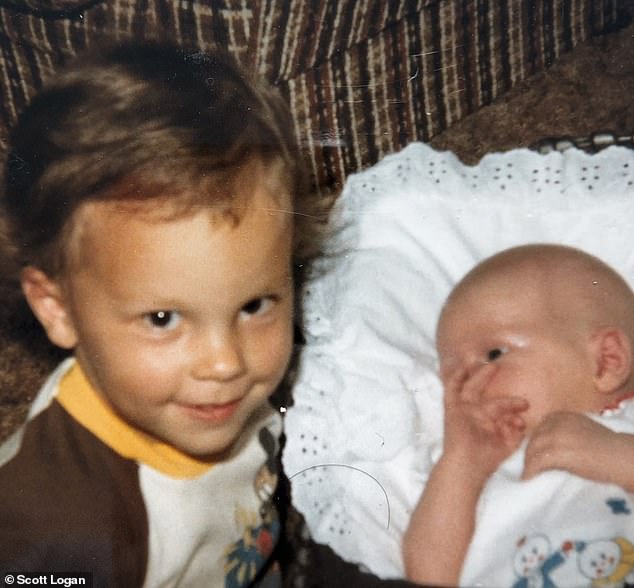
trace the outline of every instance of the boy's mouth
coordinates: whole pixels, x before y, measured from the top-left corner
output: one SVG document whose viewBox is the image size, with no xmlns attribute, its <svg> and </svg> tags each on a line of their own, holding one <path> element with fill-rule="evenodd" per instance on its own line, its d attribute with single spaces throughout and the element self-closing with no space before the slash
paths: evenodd
<svg viewBox="0 0 634 588">
<path fill-rule="evenodd" d="M 182 406 L 186 413 L 194 418 L 214 423 L 221 423 L 230 419 L 241 405 L 242 398 L 223 404 L 184 404 Z"/>
</svg>

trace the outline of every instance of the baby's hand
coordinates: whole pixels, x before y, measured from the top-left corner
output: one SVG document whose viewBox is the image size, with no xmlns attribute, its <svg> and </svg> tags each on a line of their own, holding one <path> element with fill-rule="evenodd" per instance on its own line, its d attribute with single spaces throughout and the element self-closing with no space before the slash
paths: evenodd
<svg viewBox="0 0 634 588">
<path fill-rule="evenodd" d="M 493 365 L 484 365 L 472 375 L 462 372 L 454 374 L 445 384 L 445 428 L 444 457 L 462 462 L 467 467 L 487 478 L 518 446 L 524 435 L 525 423 L 521 413 L 529 407 L 525 400 L 512 396 L 488 399 L 484 398 L 484 389 L 497 368 Z"/>
<path fill-rule="evenodd" d="M 527 445 L 523 479 L 529 479 L 546 470 L 555 469 L 563 470 L 591 480 L 616 483 L 625 486 L 629 485 L 622 479 L 623 469 L 628 462 L 623 458 L 625 449 L 629 449 L 634 442 L 630 436 L 617 433 L 603 426 L 585 415 L 568 412 L 557 412 L 545 418 L 534 431 Z"/>
</svg>

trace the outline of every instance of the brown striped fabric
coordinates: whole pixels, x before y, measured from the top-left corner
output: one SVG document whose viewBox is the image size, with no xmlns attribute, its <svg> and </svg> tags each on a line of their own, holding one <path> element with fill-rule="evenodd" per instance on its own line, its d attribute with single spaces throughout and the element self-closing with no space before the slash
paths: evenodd
<svg viewBox="0 0 634 588">
<path fill-rule="evenodd" d="M 341 185 L 347 174 L 368 166 L 414 140 L 428 140 L 532 75 L 550 66 L 558 57 L 589 37 L 609 33 L 624 24 L 630 0 L 375 0 L 139 0 L 0 0 L 0 150 L 7 150 L 7 128 L 43 81 L 65 60 L 83 48 L 105 40 L 135 38 L 164 38 L 204 50 L 217 45 L 227 48 L 244 63 L 279 87 L 291 105 L 297 134 L 306 149 L 317 185 Z"/>
</svg>

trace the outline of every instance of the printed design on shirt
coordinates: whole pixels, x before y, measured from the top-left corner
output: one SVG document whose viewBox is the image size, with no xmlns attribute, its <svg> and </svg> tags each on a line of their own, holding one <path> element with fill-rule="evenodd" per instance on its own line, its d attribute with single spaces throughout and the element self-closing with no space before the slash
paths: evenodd
<svg viewBox="0 0 634 588">
<path fill-rule="evenodd" d="M 276 458 L 277 446 L 275 438 L 266 427 L 259 431 L 259 440 L 267 455 L 266 461 L 259 470 L 254 479 L 254 490 L 261 503 L 258 513 L 238 506 L 236 510 L 236 525 L 243 531 L 240 539 L 226 548 L 225 553 L 225 588 L 241 588 L 250 584 L 271 556 L 280 534 L 280 525 L 277 513 L 272 501 L 277 482 L 277 467 Z"/>
<path fill-rule="evenodd" d="M 590 586 L 598 588 L 620 588 L 634 586 L 634 546 L 631 538 L 626 538 L 619 532 L 612 536 L 575 538 L 571 537 L 557 545 L 547 534 L 538 532 L 525 535 L 516 542 L 513 558 L 513 571 L 516 579 L 512 588 L 557 588 L 561 586 Z M 605 517 L 613 516 L 615 520 L 629 522 L 632 509 L 626 496 L 616 496 L 605 499 Z M 616 528 L 623 529 L 621 525 Z"/>
<path fill-rule="evenodd" d="M 621 536 L 611 540 L 597 540 L 586 543 L 580 542 L 575 545 L 578 556 L 579 569 L 586 578 L 592 580 L 592 586 L 602 587 L 623 586 L 634 581 L 634 545 Z"/>
<path fill-rule="evenodd" d="M 632 512 L 627 501 L 623 498 L 611 498 L 607 500 L 606 499 L 606 503 L 611 510 L 613 514 L 624 514 L 628 515 Z"/>
<path fill-rule="evenodd" d="M 553 552 L 549 538 L 541 533 L 519 538 L 513 564 L 515 574 L 519 579 L 514 583 L 513 588 L 556 588 L 556 584 L 552 580 L 550 575 L 555 569 L 563 564 L 566 558 L 566 551 L 560 550 Z"/>
<path fill-rule="evenodd" d="M 514 571 L 517 579 L 512 588 L 557 588 L 558 584 L 553 577 L 554 573 L 565 564 L 573 566 L 566 576 L 570 577 L 571 571 L 586 585 L 599 588 L 617 588 L 631 585 L 634 581 L 634 545 L 624 537 L 586 541 L 566 541 L 557 549 L 553 550 L 550 539 L 545 535 L 539 533 L 523 537 L 518 541 L 514 561 Z M 565 585 L 570 585 L 568 580 Z"/>
</svg>

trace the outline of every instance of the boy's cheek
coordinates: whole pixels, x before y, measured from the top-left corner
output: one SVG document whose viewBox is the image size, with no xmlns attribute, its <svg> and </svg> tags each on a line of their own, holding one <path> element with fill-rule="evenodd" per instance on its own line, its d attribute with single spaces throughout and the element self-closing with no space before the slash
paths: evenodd
<svg viewBox="0 0 634 588">
<path fill-rule="evenodd" d="M 288 332 L 284 334 L 280 341 L 277 352 L 278 376 L 276 386 L 282 380 L 289 368 L 293 349 L 293 332 L 291 327 Z"/>
<path fill-rule="evenodd" d="M 280 376 L 280 380 L 284 376 L 289 367 L 293 346 L 292 330 L 282 338 L 277 349 L 277 362 Z"/>
</svg>

